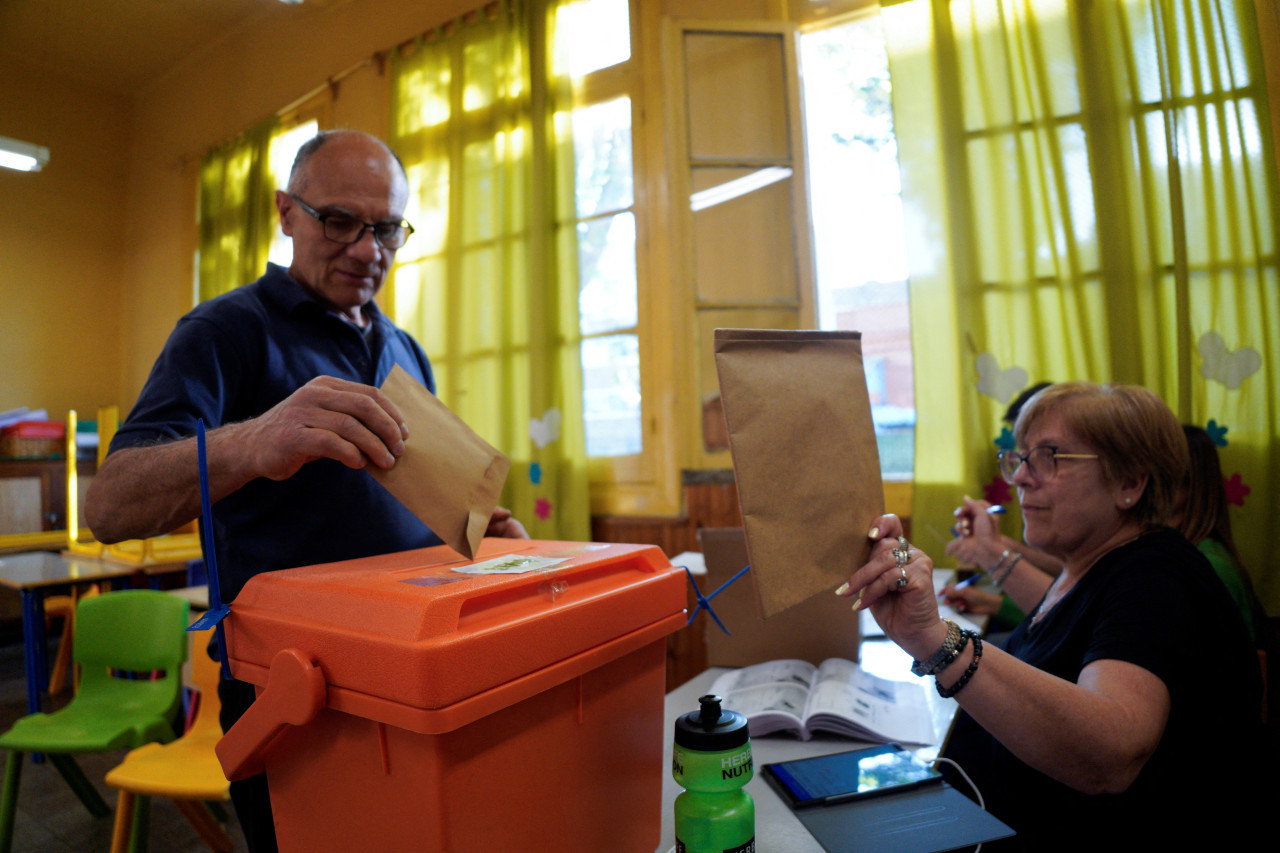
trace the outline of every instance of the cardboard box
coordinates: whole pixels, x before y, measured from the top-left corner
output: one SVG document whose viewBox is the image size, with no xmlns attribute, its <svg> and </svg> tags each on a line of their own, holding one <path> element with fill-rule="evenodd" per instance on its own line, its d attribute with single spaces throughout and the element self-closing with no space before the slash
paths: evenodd
<svg viewBox="0 0 1280 853">
<path fill-rule="evenodd" d="M 851 600 L 828 593 L 817 595 L 767 620 L 762 617 L 752 577 L 749 572 L 711 600 L 711 604 L 730 633 L 726 634 L 705 614 L 698 614 L 705 632 L 708 666 L 745 666 L 776 659 L 802 659 L 817 665 L 829 656 L 857 660 L 859 641 L 857 615 L 850 610 Z M 708 572 L 702 590 L 709 595 L 749 563 L 743 528 L 704 528 L 698 531 Z"/>
<path fill-rule="evenodd" d="M 663 713 L 666 635 L 684 625 L 685 580 L 656 547 L 485 539 L 477 561 L 509 556 L 563 558 L 561 565 L 522 574 L 460 574 L 453 569 L 471 563 L 444 547 L 258 575 L 245 586 L 225 623 L 234 675 L 260 687 L 259 700 L 217 747 L 229 777 L 267 771 L 281 851 L 354 850 L 401 851 L 600 850 L 652 852 L 659 842 L 662 780 Z"/>
</svg>

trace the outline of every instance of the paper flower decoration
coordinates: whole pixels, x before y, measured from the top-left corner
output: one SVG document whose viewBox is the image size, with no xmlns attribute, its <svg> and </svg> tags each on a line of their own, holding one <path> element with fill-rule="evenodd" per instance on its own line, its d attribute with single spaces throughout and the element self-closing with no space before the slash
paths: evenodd
<svg viewBox="0 0 1280 853">
<path fill-rule="evenodd" d="M 1214 419 L 1210 419 L 1206 427 L 1206 431 L 1216 447 L 1225 447 L 1228 443 L 1226 436 L 1229 428 L 1225 426 L 1220 426 Z"/>
<path fill-rule="evenodd" d="M 529 467 L 529 478 L 531 483 L 535 485 L 541 484 L 542 476 L 542 470 L 539 462 L 532 462 Z"/>
<path fill-rule="evenodd" d="M 1224 477 L 1224 488 L 1226 492 L 1227 501 L 1232 504 L 1238 506 L 1243 506 L 1245 497 L 1251 492 L 1251 488 L 1242 482 L 1242 476 L 1238 471 L 1229 477 Z"/>
<path fill-rule="evenodd" d="M 1011 501 L 1013 497 L 1011 486 L 998 474 L 994 479 L 984 486 L 984 496 L 987 502 L 997 505 L 1002 505 Z"/>
<path fill-rule="evenodd" d="M 993 354 L 983 352 L 976 358 L 976 366 L 979 376 L 977 387 L 979 391 L 1003 404 L 1007 403 L 1028 384 L 1028 374 L 1023 368 L 1015 366 L 1002 370 Z"/>
<path fill-rule="evenodd" d="M 558 408 L 553 407 L 546 410 L 542 418 L 532 419 L 530 423 L 530 437 L 538 448 L 542 448 L 559 438 L 562 415 Z"/>
<path fill-rule="evenodd" d="M 1202 360 L 1201 373 L 1206 379 L 1219 382 L 1232 391 L 1239 388 L 1245 379 L 1260 369 L 1262 362 L 1260 354 L 1250 347 L 1241 347 L 1233 352 L 1229 351 L 1223 338 L 1216 332 L 1210 331 L 1201 336 L 1197 344 Z"/>
<path fill-rule="evenodd" d="M 1014 450 L 1016 447 L 1016 441 L 1012 432 L 1008 427 L 1002 427 L 1001 434 L 994 441 L 994 445 L 1001 450 Z"/>
<path fill-rule="evenodd" d="M 548 520 L 551 516 L 553 505 L 546 497 L 540 497 L 535 502 L 535 514 L 538 519 L 544 521 Z"/>
</svg>

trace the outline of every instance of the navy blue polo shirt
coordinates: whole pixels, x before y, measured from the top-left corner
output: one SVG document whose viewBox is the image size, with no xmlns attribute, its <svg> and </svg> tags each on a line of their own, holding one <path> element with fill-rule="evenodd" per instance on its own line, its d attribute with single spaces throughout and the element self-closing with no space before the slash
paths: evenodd
<svg viewBox="0 0 1280 853">
<path fill-rule="evenodd" d="M 280 267 L 269 263 L 265 275 L 255 282 L 200 305 L 177 322 L 133 409 L 111 443 L 111 451 L 192 436 L 201 417 L 209 429 L 261 415 L 312 379 L 323 374 L 379 387 L 396 363 L 434 393 L 434 382 L 428 359 L 417 342 L 389 321 L 372 301 L 364 308 L 373 325 L 368 334 L 330 313 Z M 350 469 L 335 460 L 321 459 L 303 465 L 293 477 L 279 482 L 260 477 L 213 505 L 215 539 L 223 600 L 231 602 L 250 577 L 259 572 L 355 558 L 440 544 L 440 539 L 365 471 Z"/>
</svg>

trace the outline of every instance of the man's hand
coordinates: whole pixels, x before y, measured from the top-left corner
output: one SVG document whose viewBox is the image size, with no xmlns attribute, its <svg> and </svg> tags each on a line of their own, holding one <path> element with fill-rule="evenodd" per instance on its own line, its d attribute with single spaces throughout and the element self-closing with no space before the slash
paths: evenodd
<svg viewBox="0 0 1280 853">
<path fill-rule="evenodd" d="M 236 431 L 235 440 L 249 459 L 251 474 L 277 480 L 289 479 L 304 463 L 321 458 L 332 458 L 351 468 L 363 468 L 370 462 L 384 469 L 391 468 L 403 451 L 408 429 L 398 408 L 376 388 L 323 375 L 312 380 L 261 416 L 227 428 Z"/>
<path fill-rule="evenodd" d="M 408 430 L 399 409 L 376 388 L 331 377 L 316 377 L 260 417 L 210 430 L 207 443 L 211 498 L 215 503 L 260 476 L 280 481 L 294 475 L 306 462 L 330 457 L 352 468 L 362 468 L 371 463 L 389 469 L 403 452 Z M 111 454 L 92 481 L 86 497 L 85 516 L 96 538 L 106 543 L 158 535 L 198 516 L 200 506 L 195 439 L 189 438 L 162 444 L 124 449 Z"/>
<path fill-rule="evenodd" d="M 485 536 L 494 537 L 520 539 L 530 539 L 522 524 L 512 516 L 511 510 L 501 507 L 497 507 L 492 515 Z"/>
</svg>

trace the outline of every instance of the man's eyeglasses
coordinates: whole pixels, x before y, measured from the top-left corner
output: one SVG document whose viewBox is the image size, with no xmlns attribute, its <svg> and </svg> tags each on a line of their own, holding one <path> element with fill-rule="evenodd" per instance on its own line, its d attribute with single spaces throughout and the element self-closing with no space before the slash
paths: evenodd
<svg viewBox="0 0 1280 853">
<path fill-rule="evenodd" d="M 1030 474 L 1037 480 L 1049 480 L 1057 474 L 1057 463 L 1059 459 L 1099 459 L 1097 454 L 1058 453 L 1058 447 L 1043 445 L 1034 448 L 1023 454 L 1010 450 L 1001 450 L 996 454 L 1001 475 L 1006 482 L 1012 484 L 1016 473 L 1023 464 L 1027 465 Z"/>
<path fill-rule="evenodd" d="M 344 244 L 354 244 L 361 240 L 366 230 L 372 230 L 375 240 L 382 248 L 394 250 L 402 247 L 414 230 L 408 221 L 371 223 L 363 221 L 342 213 L 320 213 L 294 194 L 289 192 L 290 197 L 307 213 L 316 219 L 322 224 L 324 236 L 332 241 Z"/>
</svg>

